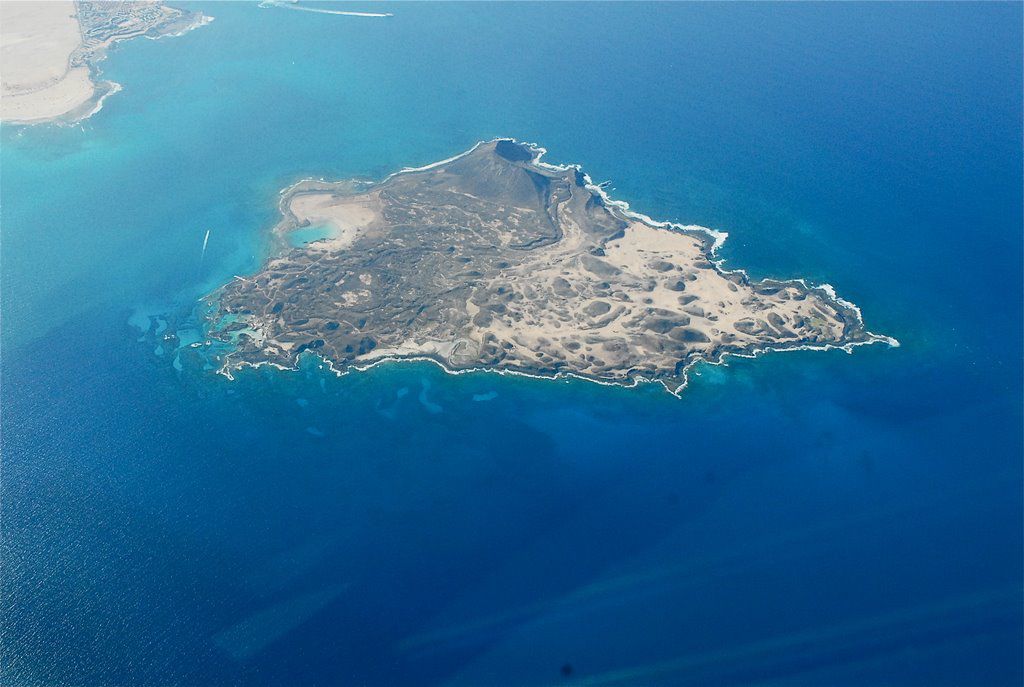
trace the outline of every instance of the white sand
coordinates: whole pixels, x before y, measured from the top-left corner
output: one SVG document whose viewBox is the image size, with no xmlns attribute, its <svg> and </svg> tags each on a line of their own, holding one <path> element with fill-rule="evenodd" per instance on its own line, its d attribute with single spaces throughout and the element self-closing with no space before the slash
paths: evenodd
<svg viewBox="0 0 1024 687">
<path fill-rule="evenodd" d="M 0 2 L 0 119 L 7 122 L 30 123 L 56 118 L 88 102 L 94 95 L 95 87 L 85 66 L 69 68 L 69 59 L 81 41 L 74 3 L 68 0 L 49 2 Z"/>
<path fill-rule="evenodd" d="M 335 237 L 311 244 L 313 250 L 341 250 L 351 246 L 364 230 L 371 225 L 381 220 L 379 201 L 376 194 L 341 198 L 329 193 L 303 193 L 295 196 L 289 203 L 289 209 L 299 221 L 308 221 L 313 224 L 327 224 L 335 230 Z"/>
</svg>

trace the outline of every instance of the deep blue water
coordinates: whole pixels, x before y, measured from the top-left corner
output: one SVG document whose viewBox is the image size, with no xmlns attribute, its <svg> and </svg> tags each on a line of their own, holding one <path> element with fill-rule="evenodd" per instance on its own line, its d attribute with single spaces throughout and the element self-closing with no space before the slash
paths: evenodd
<svg viewBox="0 0 1024 687">
<path fill-rule="evenodd" d="M 0 682 L 5 685 L 569 684 L 1010 685 L 1022 682 L 1022 34 L 1021 4 L 502 4 L 400 4 L 382 21 L 211 2 L 215 23 L 180 38 L 122 44 L 103 66 L 125 88 L 82 127 L 1 128 L 2 264 Z M 641 212 L 730 232 L 723 256 L 754 274 L 828 281 L 862 308 L 870 329 L 897 337 L 902 347 L 779 354 L 704 370 L 679 401 L 651 386 L 631 390 L 481 375 L 448 376 L 428 364 L 391 365 L 338 379 L 310 366 L 300 372 L 252 371 L 233 382 L 187 366 L 180 372 L 130 325 L 141 313 L 172 312 L 262 259 L 279 189 L 301 176 L 371 177 L 444 158 L 499 134 L 539 142 L 553 163 L 576 162 Z M 203 234 L 212 227 L 208 252 L 200 265 Z"/>
</svg>

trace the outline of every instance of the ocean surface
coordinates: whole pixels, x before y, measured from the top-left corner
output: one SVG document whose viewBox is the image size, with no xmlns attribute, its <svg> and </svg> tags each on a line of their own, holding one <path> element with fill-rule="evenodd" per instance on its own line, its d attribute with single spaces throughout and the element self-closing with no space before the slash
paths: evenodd
<svg viewBox="0 0 1024 687">
<path fill-rule="evenodd" d="M 0 410 L 0 684 L 7 685 L 765 685 L 1017 685 L 1022 677 L 1022 4 L 396 4 L 389 19 L 361 18 L 242 4 L 204 3 L 215 22 L 181 37 L 122 44 L 101 66 L 124 89 L 80 127 L 0 128 Z M 154 314 L 188 312 L 195 300 L 236 275 L 254 271 L 266 253 L 279 189 L 305 176 L 373 178 L 445 158 L 498 135 L 538 142 L 552 163 L 578 163 L 638 212 L 729 232 L 722 257 L 753 274 L 827 282 L 862 308 L 869 329 L 899 338 L 902 347 L 776 354 L 699 370 L 680 400 L 651 385 L 628 389 L 477 374 L 452 376 L 429 364 L 393 364 L 338 378 L 309 363 L 300 371 L 250 370 L 231 382 L 185 360 L 156 333 Z"/>
</svg>

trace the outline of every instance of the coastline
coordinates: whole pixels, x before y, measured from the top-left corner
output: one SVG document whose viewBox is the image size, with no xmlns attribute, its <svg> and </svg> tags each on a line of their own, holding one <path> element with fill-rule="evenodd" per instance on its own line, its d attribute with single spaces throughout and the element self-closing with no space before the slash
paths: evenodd
<svg viewBox="0 0 1024 687">
<path fill-rule="evenodd" d="M 294 365 L 287 366 L 271 361 L 251 362 L 243 361 L 230 368 L 221 367 L 215 372 L 231 381 L 235 380 L 234 372 L 247 368 L 254 369 L 269 367 L 285 372 L 298 372 L 301 356 L 307 354 L 319 359 L 322 365 L 339 378 L 354 372 L 367 372 L 377 367 L 392 364 L 400 365 L 411 362 L 425 362 L 433 364 L 449 375 L 473 374 L 477 373 L 519 377 L 551 381 L 577 380 L 604 386 L 630 389 L 645 384 L 659 384 L 670 394 L 679 398 L 690 382 L 689 374 L 691 369 L 699 364 L 718 366 L 728 366 L 729 358 L 756 359 L 768 353 L 779 353 L 797 351 L 818 351 L 841 350 L 851 355 L 856 347 L 880 343 L 885 343 L 894 348 L 899 348 L 899 342 L 890 336 L 875 339 L 841 344 L 778 346 L 767 346 L 749 353 L 733 352 L 722 352 L 714 359 L 699 357 L 686 364 L 680 371 L 682 382 L 675 386 L 666 380 L 646 377 L 642 375 L 627 375 L 627 381 L 610 381 L 572 372 L 561 372 L 549 374 L 504 368 L 477 367 L 469 368 L 453 368 L 442 358 L 420 353 L 405 355 L 385 355 L 364 364 L 352 364 L 341 370 L 337 369 L 331 359 L 312 352 L 303 352 L 296 357 Z M 198 347 L 200 343 L 189 344 Z"/>
<path fill-rule="evenodd" d="M 180 36 L 215 20 L 199 11 L 184 10 L 157 3 L 138 6 L 137 13 L 161 11 L 160 17 L 145 16 L 138 18 L 129 12 L 123 30 L 104 28 L 110 35 L 87 36 L 87 28 L 83 23 L 83 4 L 68 2 L 70 14 L 60 14 L 57 4 L 44 4 L 35 8 L 35 16 L 30 16 L 30 6 L 19 7 L 18 19 L 22 25 L 6 31 L 3 49 L 9 62 L 34 63 L 35 70 L 20 76 L 26 83 L 5 83 L 0 121 L 9 126 L 29 126 L 43 124 L 70 126 L 90 118 L 101 110 L 107 98 L 122 90 L 122 84 L 103 79 L 100 64 L 106 57 L 109 49 L 117 43 L 141 37 L 152 40 Z M 61 46 L 52 46 L 49 54 L 37 55 L 34 47 L 38 42 L 51 43 L 58 32 L 69 33 L 69 23 L 73 24 L 77 42 L 72 46 L 65 34 Z M 54 70 L 58 61 L 63 64 L 63 75 L 38 80 L 48 70 Z M 52 17 L 41 16 L 44 11 L 65 17 L 64 25 L 53 25 Z M 8 117 L 5 111 L 13 108 L 16 112 L 15 116 Z M 79 84 L 72 83 L 72 76 L 78 74 Z M 116 6 L 101 5 L 105 11 Z M 25 33 L 31 34 L 32 40 L 26 40 Z M 54 100 L 65 100 L 55 106 Z"/>
<path fill-rule="evenodd" d="M 882 343 L 894 348 L 900 345 L 895 338 L 870 331 L 865 327 L 861 309 L 853 303 L 840 297 L 829 283 L 813 285 L 801 278 L 783 279 L 765 278 L 757 283 L 782 286 L 798 284 L 808 291 L 817 292 L 849 315 L 861 338 L 840 343 L 774 343 L 747 350 L 716 349 L 712 355 L 697 354 L 679 369 L 676 383 L 669 379 L 647 377 L 631 369 L 623 370 L 621 379 L 598 378 L 575 372 L 548 373 L 543 371 L 508 367 L 454 367 L 446 357 L 434 352 L 411 351 L 407 354 L 394 350 L 381 350 L 376 358 L 371 352 L 363 361 L 354 361 L 339 369 L 330 357 L 309 350 L 294 355 L 291 366 L 270 360 L 256 362 L 231 360 L 230 351 L 221 358 L 217 373 L 234 380 L 233 372 L 245 368 L 273 367 L 282 370 L 293 371 L 298 370 L 302 355 L 309 353 L 320 360 L 322 365 L 339 377 L 354 371 L 362 372 L 387 363 L 430 362 L 452 375 L 485 372 L 550 380 L 577 379 L 603 385 L 633 388 L 642 383 L 656 382 L 677 398 L 690 382 L 690 370 L 697 364 L 727 365 L 730 357 L 754 359 L 766 353 L 799 350 L 824 351 L 838 349 L 850 354 L 859 346 Z M 554 165 L 540 160 L 548 151 L 539 145 L 507 137 L 500 137 L 487 141 L 481 141 L 462 153 L 424 166 L 404 168 L 376 182 L 353 179 L 332 182 L 307 176 L 280 190 L 278 205 L 282 218 L 271 230 L 275 243 L 283 243 L 286 232 L 303 225 L 290 209 L 291 200 L 302 193 L 336 189 L 345 185 L 375 187 L 398 175 L 428 171 L 457 160 L 470 154 L 482 145 L 502 141 L 510 141 L 527 147 L 533 156 L 528 163 L 555 173 L 575 172 L 582 179 L 587 190 L 599 197 L 612 213 L 644 224 L 655 229 L 679 232 L 700 238 L 705 256 L 721 274 L 738 275 L 748 283 L 752 280 L 743 268 L 729 269 L 716 254 L 728 237 L 728 233 L 697 225 L 685 225 L 670 221 L 660 221 L 630 209 L 627 202 L 611 198 L 602 187 L 594 183 L 578 164 Z M 219 288 L 199 299 L 208 304 L 213 303 Z M 209 321 L 205 320 L 204 338 L 209 342 Z"/>
</svg>

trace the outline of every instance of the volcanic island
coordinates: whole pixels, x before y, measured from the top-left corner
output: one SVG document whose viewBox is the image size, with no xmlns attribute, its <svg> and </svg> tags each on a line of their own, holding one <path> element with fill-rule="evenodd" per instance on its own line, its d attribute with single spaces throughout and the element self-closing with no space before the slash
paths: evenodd
<svg viewBox="0 0 1024 687">
<path fill-rule="evenodd" d="M 229 376 L 241 367 L 267 364 L 294 369 L 301 355 L 316 354 L 339 373 L 389 360 L 430 359 L 452 372 L 479 369 L 544 377 L 574 376 L 604 383 L 633 385 L 640 381 L 658 381 L 675 394 L 685 385 L 687 369 L 700 360 L 715 363 L 730 355 L 753 356 L 769 350 L 845 348 L 880 341 L 895 345 L 895 340 L 868 332 L 857 307 L 837 296 L 829 286 L 810 286 L 802 280 L 752 280 L 741 270 L 726 270 L 713 256 L 723 236 L 702 228 L 658 223 L 611 199 L 576 166 L 554 166 L 541 161 L 544 149 L 507 138 L 480 143 L 466 153 L 426 167 L 404 170 L 378 182 L 304 180 L 282 191 L 272 256 L 255 276 L 237 277 L 205 299 L 208 337 L 227 346 L 219 371 Z"/>
</svg>

